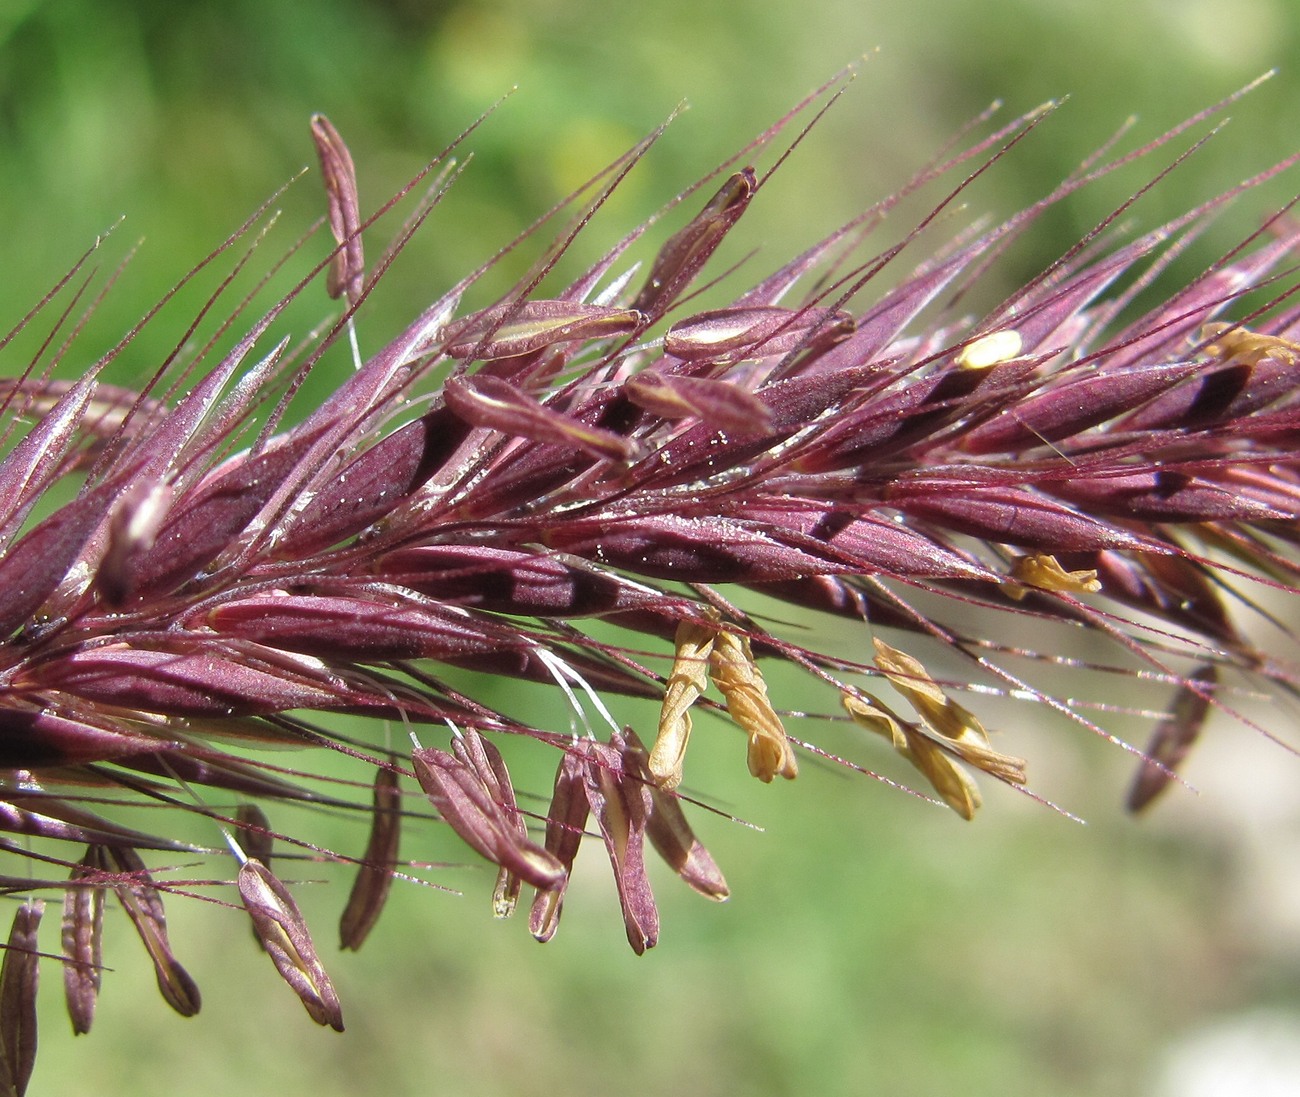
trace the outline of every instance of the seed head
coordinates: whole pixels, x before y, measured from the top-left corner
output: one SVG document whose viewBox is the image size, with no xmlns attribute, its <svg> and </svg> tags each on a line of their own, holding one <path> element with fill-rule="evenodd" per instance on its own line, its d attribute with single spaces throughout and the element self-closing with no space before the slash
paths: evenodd
<svg viewBox="0 0 1300 1097">
<path fill-rule="evenodd" d="M 992 259 L 1056 201 L 1176 143 L 1224 104 L 1125 156 L 1102 153 L 1031 208 L 933 245 L 958 197 L 1050 113 L 1034 111 L 918 174 L 903 193 L 960 179 L 910 231 L 873 254 L 867 246 L 900 194 L 715 303 L 714 260 L 771 179 L 755 164 L 837 85 L 829 85 L 567 283 L 556 267 L 655 134 L 532 227 L 521 246 L 565 214 L 572 218 L 516 287 L 485 307 L 465 308 L 491 264 L 451 288 L 378 352 L 362 355 L 366 299 L 385 285 L 389 263 L 458 177 L 448 150 L 429 167 L 435 181 L 391 249 L 367 273 L 361 241 L 394 203 L 365 219 L 357 171 L 341 135 L 319 115 L 310 127 L 325 178 L 331 246 L 315 272 L 347 311 L 319 341 L 297 349 L 271 335 L 291 303 L 317 292 L 311 277 L 255 317 L 236 304 L 209 344 L 130 389 L 103 379 L 130 339 L 65 382 L 42 351 L 0 387 L 0 827 L 12 835 L 10 893 L 62 892 L 65 987 L 75 1031 L 90 1028 L 100 984 L 103 902 L 116 899 L 144 942 L 165 999 L 185 1016 L 199 1010 L 199 992 L 168 940 L 162 898 L 179 887 L 169 866 L 202 858 L 225 866 L 216 899 L 246 908 L 273 963 L 317 1021 L 341 1029 L 341 1008 L 292 893 L 294 860 L 329 858 L 356 871 L 340 925 L 344 948 L 361 946 L 393 886 L 425 871 L 399 860 L 400 832 L 446 825 L 465 857 L 495 866 L 494 913 L 509 916 L 526 884 L 533 890 L 528 929 L 541 941 L 557 933 L 573 863 L 583 840 L 604 843 L 632 948 L 652 948 L 660 930 L 645 842 L 695 891 L 719 901 L 729 888 L 687 817 L 707 791 L 687 759 L 691 736 L 744 733 L 750 774 L 779 786 L 830 758 L 815 740 L 827 720 L 865 731 L 847 758 L 856 770 L 893 763 L 882 735 L 957 814 L 972 820 L 990 780 L 1025 793 L 1034 765 L 1000 748 L 1004 728 L 957 698 L 972 686 L 1122 742 L 1078 690 L 1058 697 L 1050 679 L 1062 645 L 1082 637 L 1112 652 L 1105 669 L 1148 682 L 1155 725 L 1129 805 L 1140 809 L 1169 785 L 1201 726 L 1247 682 L 1294 690 L 1293 635 L 1281 627 L 1267 652 L 1235 620 L 1300 584 L 1300 315 L 1294 274 L 1300 230 L 1287 204 L 1203 273 L 1151 303 L 1160 274 L 1226 203 L 1292 168 L 1295 157 L 1134 240 L 1119 225 L 1160 173 L 1021 289 L 982 316 L 962 313 Z M 0 1057 L 9 1087 L 20 1092 L 32 1060 L 38 902 L 20 905 L 0 981 Z M 370 830 L 351 852 L 276 830 L 277 808 L 296 801 L 354 813 Z M 308 374 L 347 335 L 358 367 L 299 422 L 286 409 Z M 832 651 L 806 642 L 769 601 L 846 618 L 860 637 Z M 506 759 L 552 750 L 559 765 L 547 808 L 516 794 Z M 125 799 L 196 817 L 204 830 L 136 830 L 111 806 Z M 194 274 L 249 246 L 180 343 L 218 306 L 259 240 L 252 218 Z M 818 712 L 791 712 L 772 668 L 807 674 L 826 699 Z M 282 745 L 339 755 L 349 778 L 283 765 Z M 71 315 L 72 274 L 19 327 Z M 568 699 L 562 723 L 527 701 L 530 682 Z M 634 259 L 662 218 L 677 224 L 641 271 Z M 524 699 L 477 691 L 493 678 Z M 392 748 L 395 726 L 411 734 L 414 749 Z"/>
</svg>

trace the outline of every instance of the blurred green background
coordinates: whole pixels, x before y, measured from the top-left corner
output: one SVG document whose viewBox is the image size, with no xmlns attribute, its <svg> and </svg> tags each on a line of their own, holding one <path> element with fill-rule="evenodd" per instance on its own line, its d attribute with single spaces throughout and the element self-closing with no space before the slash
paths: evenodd
<svg viewBox="0 0 1300 1097">
<path fill-rule="evenodd" d="M 124 918 L 110 925 L 107 981 L 94 1033 L 74 1041 L 61 1014 L 57 968 L 47 964 L 36 1094 L 245 1093 L 684 1094 L 1173 1094 L 1176 1050 L 1197 1047 L 1197 1032 L 1234 1018 L 1300 1019 L 1300 905 L 1293 884 L 1300 845 L 1293 756 L 1238 727 L 1221 727 L 1187 773 L 1202 795 L 1178 791 L 1149 819 L 1131 822 L 1118 809 L 1132 759 L 1032 711 L 1008 732 L 1044 791 L 1090 821 L 1084 828 L 997 788 L 974 825 L 869 780 L 811 766 L 796 784 L 765 788 L 745 778 L 737 744 L 720 731 L 692 762 L 692 781 L 764 832 L 705 817 L 699 827 L 732 883 L 733 901 L 714 908 L 658 874 L 663 944 L 640 960 L 627 952 L 605 864 L 583 862 L 557 940 L 539 948 L 520 925 L 490 921 L 488 873 L 468 868 L 439 875 L 464 898 L 404 887 L 362 953 L 335 956 L 330 945 L 345 883 L 300 889 L 345 1002 L 345 1035 L 317 1031 L 253 946 L 241 917 L 211 905 L 170 903 L 175 946 L 205 991 L 204 1013 L 182 1022 L 163 1005 Z M 780 202 L 753 210 L 741 232 L 775 262 L 888 193 L 995 97 L 1011 117 L 1051 97 L 1071 97 L 978 195 L 1003 215 L 1043 194 L 1134 112 L 1143 141 L 1300 52 L 1300 11 L 1288 0 L 1140 0 L 770 4 L 754 0 L 613 5 L 599 0 L 268 3 L 264 0 L 0 2 L 0 329 L 8 329 L 96 236 L 126 214 L 107 265 L 144 240 L 82 345 L 99 351 L 313 154 L 306 130 L 312 112 L 327 112 L 351 145 L 367 209 L 395 189 L 504 92 L 519 88 L 466 144 L 475 156 L 448 215 L 439 210 L 360 321 L 363 344 L 373 347 L 548 206 L 686 101 L 691 105 L 601 216 L 593 247 L 612 242 L 842 67 L 869 54 L 849 94 L 783 171 Z M 1300 70 L 1289 68 L 1233 109 L 1233 125 L 1137 211 L 1147 228 L 1293 152 L 1300 143 Z M 1055 213 L 993 279 L 990 299 L 1046 263 L 1126 195 L 1108 184 Z M 283 198 L 286 243 L 324 210 L 313 175 Z M 1201 244 L 1201 267 L 1255 225 L 1264 206 L 1249 199 Z M 176 338 L 164 325 L 133 343 L 122 367 L 144 373 Z M 362 836 L 305 818 L 302 833 L 356 847 Z M 1295 714 L 1265 709 L 1284 736 Z M 451 843 L 417 852 L 410 856 L 457 856 Z M 305 311 L 307 325 L 328 314 L 324 300 Z"/>
</svg>

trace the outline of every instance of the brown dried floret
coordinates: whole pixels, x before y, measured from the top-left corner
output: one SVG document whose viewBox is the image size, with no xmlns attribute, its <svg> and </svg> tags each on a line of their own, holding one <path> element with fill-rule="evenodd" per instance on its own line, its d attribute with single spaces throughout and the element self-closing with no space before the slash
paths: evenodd
<svg viewBox="0 0 1300 1097">
<path fill-rule="evenodd" d="M 401 823 L 398 775 L 393 769 L 377 768 L 373 791 L 372 822 L 369 840 L 340 922 L 341 948 L 358 950 L 378 920 L 390 891 L 398 855 Z"/>
<path fill-rule="evenodd" d="M 89 1033 L 92 1024 L 102 979 L 102 930 L 104 895 L 103 886 L 95 881 L 97 857 L 90 850 L 72 872 L 64 897 L 61 940 L 64 957 L 63 969 L 66 1005 L 74 1033 L 78 1035 Z"/>
<path fill-rule="evenodd" d="M 319 959 L 302 915 L 286 887 L 260 862 L 249 858 L 241 867 L 237 879 L 239 892 L 260 941 L 284 980 L 299 997 L 310 1016 L 319 1024 L 343 1031 L 341 1006 L 328 975 Z"/>
<path fill-rule="evenodd" d="M 37 1022 L 36 999 L 39 979 L 37 934 L 44 907 L 41 900 L 30 900 L 21 904 L 16 911 L 0 968 L 0 1092 L 20 1097 L 25 1093 L 34 1067 L 37 1048 Z"/>
</svg>

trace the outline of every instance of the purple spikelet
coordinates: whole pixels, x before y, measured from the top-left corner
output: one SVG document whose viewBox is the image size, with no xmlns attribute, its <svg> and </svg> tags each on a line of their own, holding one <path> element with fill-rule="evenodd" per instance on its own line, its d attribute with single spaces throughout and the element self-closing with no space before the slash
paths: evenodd
<svg viewBox="0 0 1300 1097">
<path fill-rule="evenodd" d="M 99 380 L 119 349 L 69 384 L 37 361 L 0 386 L 6 447 L 0 466 L 0 826 L 11 835 L 9 891 L 64 893 L 64 979 L 76 1031 L 88 1030 L 97 1003 L 103 899 L 118 899 L 145 942 L 165 997 L 183 1015 L 199 1010 L 199 993 L 165 935 L 166 869 L 148 869 L 139 851 L 221 858 L 222 835 L 232 848 L 223 900 L 248 909 L 258 938 L 315 1021 L 341 1028 L 341 1007 L 289 888 L 268 866 L 310 853 L 355 866 L 340 938 L 355 949 L 374 927 L 391 886 L 416 870 L 399 859 L 399 835 L 438 821 L 498 870 L 494 911 L 508 916 L 529 884 L 532 934 L 553 937 L 581 840 L 604 842 L 633 949 L 652 948 L 660 932 L 646 856 L 651 849 L 701 895 L 726 899 L 724 876 L 692 831 L 679 788 L 707 797 L 690 765 L 689 737 L 737 727 L 737 768 L 779 788 L 825 756 L 816 732 L 832 719 L 859 736 L 850 764 L 867 772 L 893 749 L 915 768 L 917 791 L 973 819 L 992 780 L 1028 793 L 1035 771 L 958 698 L 972 684 L 1121 742 L 1077 696 L 1059 697 L 1033 675 L 1083 636 L 1106 669 L 1151 681 L 1152 742 L 1135 754 L 1134 810 L 1160 795 L 1211 713 L 1235 714 L 1232 695 L 1243 683 L 1295 691 L 1294 634 L 1267 606 L 1300 585 L 1300 308 L 1295 299 L 1300 227 L 1287 204 L 1203 273 L 1152 303 L 1164 267 L 1230 200 L 1290 170 L 1294 157 L 1157 229 L 1129 239 L 1118 224 L 1160 173 L 1031 283 L 979 318 L 959 311 L 990 262 L 1048 208 L 1101 177 L 1169 148 L 1217 107 L 1127 156 L 1099 156 L 1034 207 L 933 249 L 939 216 L 1046 115 L 1032 112 L 918 175 L 906 192 L 959 179 L 914 229 L 873 255 L 866 244 L 893 198 L 736 293 L 695 297 L 771 176 L 752 166 L 836 86 L 812 97 L 660 215 L 675 228 L 641 269 L 630 259 L 655 223 L 650 221 L 565 285 L 554 268 L 653 136 L 547 217 L 572 216 L 517 287 L 484 307 L 467 306 L 486 267 L 445 293 L 296 424 L 288 402 L 326 351 L 366 333 L 364 308 L 395 255 L 454 178 L 447 153 L 432 165 L 439 181 L 389 252 L 367 272 L 356 173 L 343 138 L 319 115 L 311 124 L 326 183 L 332 249 L 309 278 L 251 322 L 234 309 L 243 337 L 188 364 L 168 363 L 136 392 Z M 36 917 L 21 906 L 6 970 L 16 971 L 4 1056 L 14 1080 L 31 1069 Z M 274 830 L 277 804 L 323 803 L 368 819 L 370 837 L 349 854 Z M 317 345 L 265 344 L 288 306 L 323 283 L 347 312 Z M 206 817 L 211 838 L 196 844 L 129 826 L 97 803 L 126 797 Z M 809 647 L 753 594 L 856 621 L 860 640 L 840 651 Z M 466 670 L 550 688 L 572 702 L 559 726 L 531 705 L 476 692 Z M 549 808 L 516 796 L 507 763 L 528 750 L 552 750 L 559 765 Z M 825 699 L 817 714 L 792 714 L 763 671 L 783 661 L 811 676 Z M 339 753 L 354 769 L 342 782 L 262 748 L 290 744 Z M 1240 623 L 1254 609 L 1275 628 L 1268 652 Z M 218 263 L 253 230 L 253 220 L 203 264 Z M 58 312 L 62 284 L 23 323 Z M 394 726 L 414 745 L 391 748 Z"/>
</svg>

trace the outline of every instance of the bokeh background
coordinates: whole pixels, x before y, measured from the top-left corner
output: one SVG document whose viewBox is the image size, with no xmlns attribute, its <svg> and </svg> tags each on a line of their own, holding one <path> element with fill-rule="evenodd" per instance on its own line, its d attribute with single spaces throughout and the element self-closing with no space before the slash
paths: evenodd
<svg viewBox="0 0 1300 1097">
<path fill-rule="evenodd" d="M 299 888 L 344 999 L 348 1033 L 317 1031 L 253 946 L 241 916 L 207 904 L 171 902 L 174 944 L 206 994 L 202 1015 L 184 1022 L 165 1007 L 124 918 L 109 925 L 107 980 L 94 1033 L 74 1041 L 62 1016 L 57 968 L 47 964 L 36 1094 L 545 1094 L 1051 1094 L 1063 1097 L 1300 1092 L 1300 826 L 1297 758 L 1241 727 L 1218 726 L 1187 772 L 1201 794 L 1178 790 L 1151 817 L 1134 822 L 1118 810 L 1132 761 L 1119 750 L 1031 713 L 1014 740 L 1052 797 L 1089 821 L 1083 827 L 997 788 L 974 825 L 873 781 L 811 766 L 796 784 L 765 789 L 745 778 L 731 740 L 693 750 L 692 775 L 714 802 L 764 829 L 705 818 L 699 826 L 732 883 L 733 900 L 716 908 L 657 876 L 665 926 L 661 946 L 640 960 L 627 951 L 604 863 L 582 862 L 559 937 L 545 948 L 488 914 L 489 873 L 465 867 L 438 876 L 464 897 L 404 887 L 361 954 L 333 955 L 329 944 L 346 881 Z M 80 346 L 98 352 L 281 184 L 314 160 L 305 123 L 325 111 L 352 145 L 367 207 L 398 188 L 484 109 L 517 88 L 466 144 L 474 156 L 446 216 L 437 213 L 360 321 L 363 343 L 373 348 L 438 293 L 686 100 L 690 105 L 593 226 L 594 246 L 611 242 L 848 63 L 867 57 L 848 95 L 783 170 L 779 201 L 754 209 L 742 231 L 775 262 L 898 186 L 965 122 L 998 97 L 1010 117 L 1052 97 L 1070 100 L 1001 167 L 978 199 L 1003 215 L 1045 193 L 1134 112 L 1146 140 L 1276 65 L 1280 74 L 1231 110 L 1232 124 L 1135 212 L 1147 228 L 1291 153 L 1300 145 L 1300 10 L 1288 0 L 999 0 L 880 2 L 505 0 L 268 3 L 264 0 L 0 0 L 0 329 L 7 329 L 100 233 L 117 223 L 107 265 L 141 244 Z M 1106 186 L 1066 204 L 989 279 L 989 302 L 1065 248 L 1128 192 Z M 1255 225 L 1265 206 L 1249 197 L 1198 245 L 1201 267 Z M 290 241 L 324 208 L 312 176 L 282 198 Z M 120 366 L 144 374 L 177 338 L 164 323 L 141 333 Z M 307 816 L 294 825 L 320 841 L 358 842 Z M 1295 712 L 1262 706 L 1270 727 L 1294 739 Z"/>
</svg>

